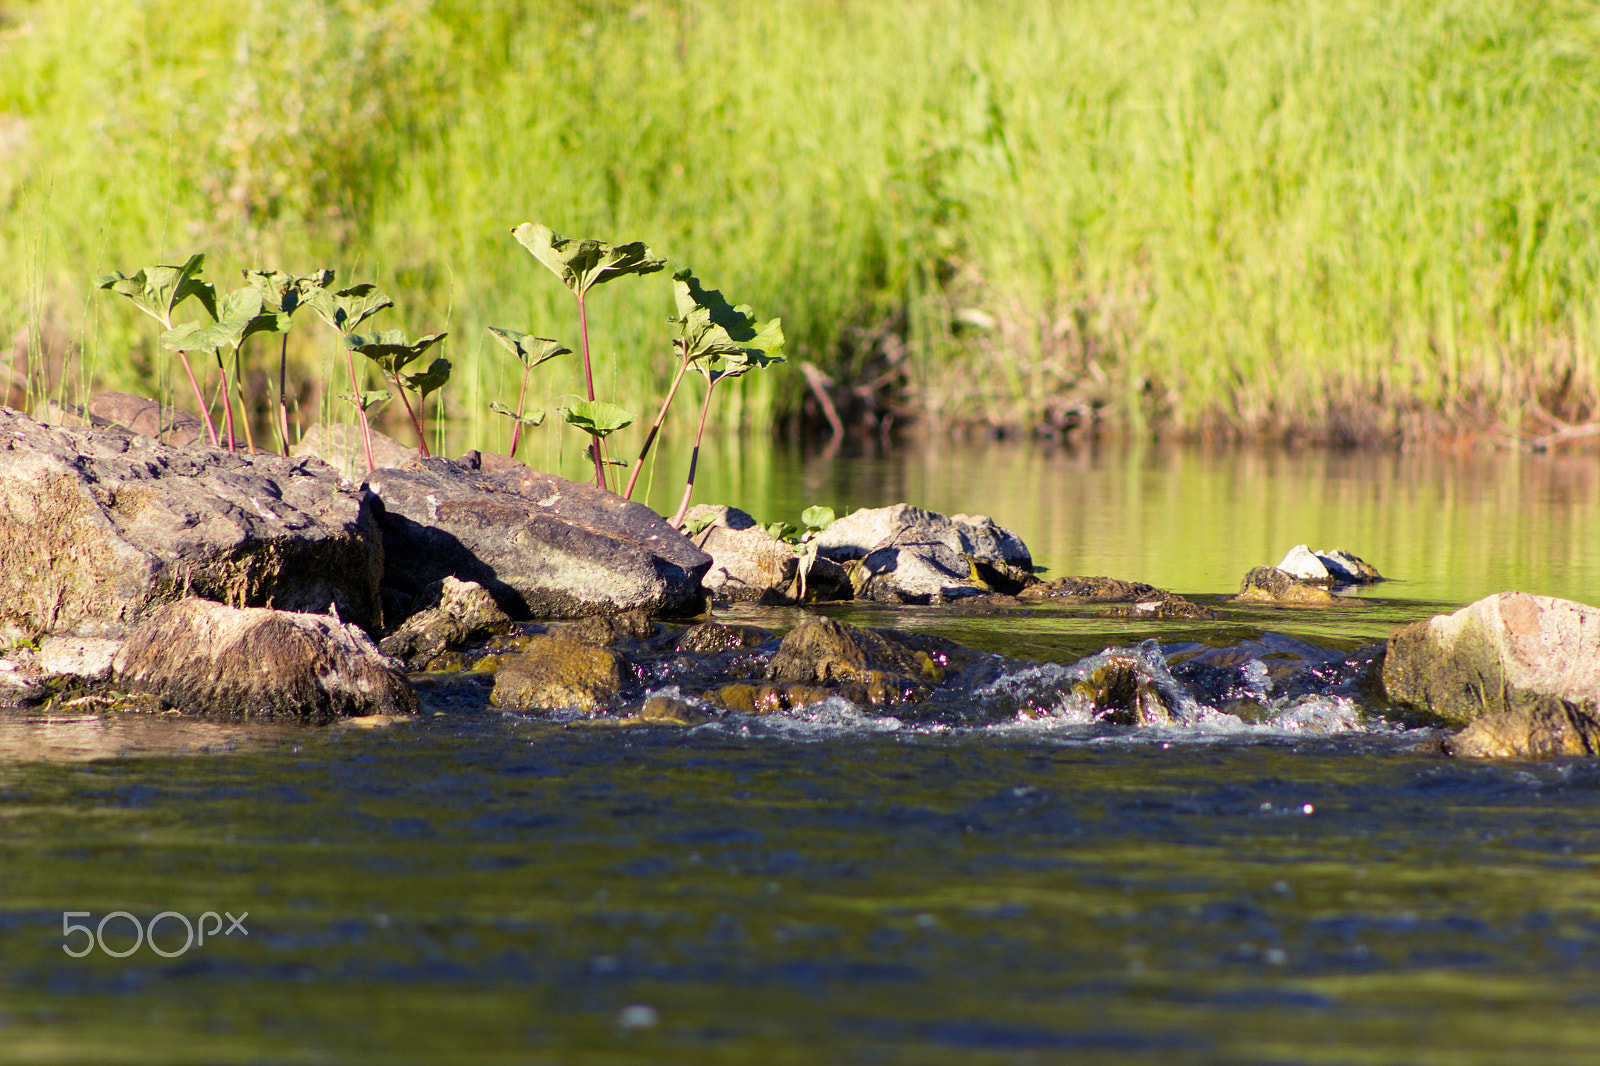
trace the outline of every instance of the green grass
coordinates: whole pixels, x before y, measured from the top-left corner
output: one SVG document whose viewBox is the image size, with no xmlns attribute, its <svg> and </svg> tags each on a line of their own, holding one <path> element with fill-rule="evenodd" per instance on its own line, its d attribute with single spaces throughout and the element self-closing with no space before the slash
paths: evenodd
<svg viewBox="0 0 1600 1066">
<path fill-rule="evenodd" d="M 794 0 L 770 5 L 698 0 L 471 2 L 467 0 L 148 0 L 138 3 L 0 0 L 0 258 L 13 282 L 0 297 L 0 346 L 13 337 L 35 388 L 172 387 L 173 370 L 133 311 L 89 290 L 93 275 L 207 251 L 213 280 L 247 267 L 338 267 L 342 280 L 376 280 L 397 297 L 383 327 L 452 334 L 446 353 L 459 367 L 446 398 L 459 441 L 503 448 L 510 426 L 486 411 L 488 399 L 514 400 L 517 366 L 486 339 L 485 324 L 576 340 L 570 297 L 509 236 L 513 224 L 540 220 L 570 235 L 642 241 L 764 316 L 782 315 L 792 356 L 847 376 L 865 373 L 861 337 L 908 346 L 910 401 L 932 420 L 1034 424 L 1086 403 L 1135 432 L 1295 433 L 1368 438 L 1528 416 L 1534 400 L 1566 419 L 1600 418 L 1600 17 L 1591 3 L 1494 0 L 1070 4 L 1017 0 Z M 674 365 L 666 345 L 671 283 L 664 275 L 606 285 L 591 298 L 598 385 L 648 420 Z M 727 420 L 763 424 L 801 402 L 802 377 L 790 368 L 730 388 Z M 294 351 L 311 389 L 327 378 L 328 339 L 305 325 Z M 536 407 L 579 389 L 575 365 L 548 369 Z"/>
</svg>

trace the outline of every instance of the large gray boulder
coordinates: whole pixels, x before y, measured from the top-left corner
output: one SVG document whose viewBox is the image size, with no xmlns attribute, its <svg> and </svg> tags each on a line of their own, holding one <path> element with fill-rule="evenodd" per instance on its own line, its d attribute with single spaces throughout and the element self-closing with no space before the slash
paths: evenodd
<svg viewBox="0 0 1600 1066">
<path fill-rule="evenodd" d="M 1019 536 L 985 516 L 943 515 L 903 503 L 882 508 L 862 509 L 835 521 L 815 539 L 819 554 L 850 567 L 856 597 L 888 602 L 939 603 L 990 592 L 1015 593 L 1033 582 L 1031 554 Z"/>
<path fill-rule="evenodd" d="M 187 713 L 233 717 L 262 717 L 324 722 L 338 718 L 415 713 L 419 704 L 397 661 L 383 654 L 362 630 L 328 616 L 234 607 L 190 597 L 158 609 L 131 632 L 112 662 L 112 686 L 121 691 L 152 694 Z"/>
<path fill-rule="evenodd" d="M 235 454 L 212 448 L 179 449 L 123 430 L 70 429 L 43 425 L 13 409 L 0 407 L 0 632 L 26 639 L 49 633 L 119 637 L 157 606 L 191 595 L 239 606 L 269 606 L 292 611 L 327 612 L 333 604 L 343 619 L 373 629 L 381 624 L 378 590 L 383 567 L 382 549 L 368 493 L 343 485 L 332 469 L 314 460 Z"/>
<path fill-rule="evenodd" d="M 1571 601 L 1508 591 L 1488 597 L 1453 613 L 1399 628 L 1388 639 L 1383 674 L 1385 689 L 1392 702 L 1426 710 L 1449 723 L 1464 726 L 1485 715 L 1524 710 L 1552 699 L 1579 706 L 1600 707 L 1600 609 Z"/>
<path fill-rule="evenodd" d="M 381 501 L 379 516 L 387 560 L 386 582 L 412 595 L 446 575 L 480 583 L 513 618 L 571 618 L 641 609 L 656 614 L 699 611 L 702 598 L 701 581 L 713 561 L 652 510 L 603 489 L 521 467 L 505 470 L 474 470 L 467 464 L 434 457 L 370 474 L 367 484 Z"/>
</svg>

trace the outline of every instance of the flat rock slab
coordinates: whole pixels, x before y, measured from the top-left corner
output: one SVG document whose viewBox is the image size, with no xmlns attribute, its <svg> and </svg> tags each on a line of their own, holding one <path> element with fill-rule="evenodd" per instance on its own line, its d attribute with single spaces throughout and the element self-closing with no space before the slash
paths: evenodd
<svg viewBox="0 0 1600 1066">
<path fill-rule="evenodd" d="M 378 592 L 383 566 L 382 548 L 368 493 L 342 485 L 336 473 L 320 462 L 262 455 L 246 456 L 209 448 L 181 449 L 126 432 L 44 426 L 16 410 L 0 407 L 0 626 L 21 637 L 70 632 L 82 636 L 121 636 L 157 606 L 192 595 L 240 606 L 268 606 L 300 612 L 325 612 L 334 604 L 342 618 L 373 629 L 382 623 Z"/>
<path fill-rule="evenodd" d="M 702 601 L 701 581 L 713 561 L 653 511 L 601 488 L 524 468 L 498 471 L 472 470 L 467 464 L 438 458 L 410 461 L 401 468 L 377 471 L 367 484 L 379 497 L 388 582 L 412 594 L 447 575 L 480 583 L 513 618 L 573 618 L 639 609 L 655 614 L 698 611 Z"/>
<path fill-rule="evenodd" d="M 1464 726 L 1485 715 L 1522 710 L 1553 699 L 1580 706 L 1600 707 L 1600 608 L 1555 598 L 1510 592 L 1487 597 L 1455 612 L 1396 629 L 1387 642 L 1383 679 L 1388 698 L 1398 704 L 1424 709 L 1451 724 Z"/>
<path fill-rule="evenodd" d="M 112 685 L 120 691 L 152 694 L 188 713 L 229 717 L 281 718 L 320 722 L 349 717 L 416 713 L 418 702 L 398 663 L 382 653 L 362 630 L 329 617 L 256 608 L 235 608 L 191 597 L 159 608 L 131 632 L 113 662 Z"/>
</svg>

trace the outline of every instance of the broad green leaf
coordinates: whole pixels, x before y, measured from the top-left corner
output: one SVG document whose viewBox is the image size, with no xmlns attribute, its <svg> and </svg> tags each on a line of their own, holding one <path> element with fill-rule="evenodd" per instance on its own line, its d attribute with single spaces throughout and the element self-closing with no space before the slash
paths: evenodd
<svg viewBox="0 0 1600 1066">
<path fill-rule="evenodd" d="M 789 523 L 782 521 L 776 521 L 764 526 L 765 530 L 776 540 L 790 540 L 796 532 L 795 528 Z"/>
<path fill-rule="evenodd" d="M 197 280 L 206 257 L 197 253 L 181 266 L 161 265 L 142 268 L 130 277 L 117 272 L 96 278 L 96 286 L 129 297 L 139 309 L 169 327 L 172 313 L 178 305 L 191 296 L 198 298 L 212 316 L 217 317 L 213 289 Z"/>
<path fill-rule="evenodd" d="M 281 271 L 269 271 L 247 270 L 243 272 L 249 285 L 261 293 L 263 310 L 285 316 L 291 315 L 307 304 L 315 293 L 326 288 L 334 276 L 333 271 L 325 269 L 303 276 L 294 276 Z"/>
<path fill-rule="evenodd" d="M 678 327 L 679 337 L 691 364 L 711 381 L 732 377 L 782 361 L 781 353 L 784 342 L 780 318 L 759 324 L 749 305 L 731 306 L 718 290 L 705 290 L 690 270 L 684 269 L 674 275 L 675 298 L 679 316 L 671 321 Z"/>
<path fill-rule="evenodd" d="M 362 391 L 359 405 L 362 411 L 371 411 L 392 399 L 392 394 L 387 390 Z M 354 406 L 358 405 L 355 397 L 348 393 L 339 393 L 339 399 Z"/>
<path fill-rule="evenodd" d="M 336 292 L 324 287 L 315 288 L 308 301 L 323 319 L 340 332 L 349 334 L 370 316 L 393 305 L 392 300 L 372 283 L 362 283 Z"/>
<path fill-rule="evenodd" d="M 421 400 L 425 401 L 428 395 L 442 388 L 448 381 L 453 367 L 448 360 L 441 357 L 433 360 L 426 371 L 405 376 L 404 381 L 406 386 L 420 395 Z"/>
<path fill-rule="evenodd" d="M 518 416 L 515 411 L 499 401 L 490 401 L 488 406 L 491 411 L 505 415 L 524 426 L 533 427 L 539 426 L 545 421 L 546 413 L 543 409 L 534 412 Z"/>
<path fill-rule="evenodd" d="M 522 362 L 530 370 L 543 362 L 565 354 L 571 354 L 571 350 L 562 346 L 558 341 L 491 326 L 487 328 L 496 339 Z"/>
<path fill-rule="evenodd" d="M 569 238 L 556 234 L 543 224 L 523 223 L 512 230 L 514 238 L 581 298 L 595 285 L 629 274 L 643 275 L 661 270 L 665 264 L 642 241 L 614 246 L 598 240 Z"/>
<path fill-rule="evenodd" d="M 808 530 L 817 531 L 822 531 L 828 528 L 834 521 L 836 517 L 835 513 L 831 507 L 821 506 L 812 506 L 803 511 L 801 517 L 802 521 Z"/>
<path fill-rule="evenodd" d="M 715 520 L 715 516 L 711 514 L 705 514 L 685 521 L 684 529 L 692 536 L 697 535 L 713 524 Z"/>
<path fill-rule="evenodd" d="M 390 330 L 367 335 L 348 335 L 345 339 L 346 347 L 374 361 L 384 373 L 392 377 L 398 376 L 403 368 L 422 355 L 426 350 L 444 339 L 447 333 L 424 336 L 413 342 L 400 330 Z"/>
<path fill-rule="evenodd" d="M 572 402 L 563 404 L 560 408 L 566 422 L 579 428 L 592 436 L 602 438 L 631 424 L 634 420 L 634 416 L 621 407 L 601 401 L 590 401 L 571 398 Z"/>
<path fill-rule="evenodd" d="M 284 316 L 262 312 L 262 295 L 257 289 L 241 288 L 225 294 L 215 305 L 217 320 L 209 325 L 189 324 L 175 328 L 161 335 L 160 343 L 169 349 L 184 351 L 216 351 L 224 347 L 236 351 L 248 337 L 256 333 L 280 331 Z"/>
</svg>

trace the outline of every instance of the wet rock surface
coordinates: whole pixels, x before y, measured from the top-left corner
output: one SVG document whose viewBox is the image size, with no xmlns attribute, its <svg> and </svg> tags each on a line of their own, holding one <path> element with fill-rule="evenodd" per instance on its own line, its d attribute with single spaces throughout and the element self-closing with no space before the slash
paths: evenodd
<svg viewBox="0 0 1600 1066">
<path fill-rule="evenodd" d="M 713 561 L 651 510 L 599 488 L 522 468 L 494 472 L 443 459 L 413 460 L 401 468 L 378 471 L 367 482 L 382 502 L 379 510 L 389 583 L 411 593 L 448 575 L 482 584 L 513 618 L 570 618 L 640 609 L 656 614 L 699 610 L 702 580 Z"/>
<path fill-rule="evenodd" d="M 1158 589 L 1145 583 L 1125 581 L 1106 577 L 1063 577 L 1029 586 L 1017 595 L 1020 602 L 1039 601 L 1062 605 L 1082 605 L 1107 606 L 1113 609 L 1102 613 L 1117 616 L 1132 617 L 1212 619 L 1216 617 L 1216 611 L 1170 592 Z"/>
<path fill-rule="evenodd" d="M 114 658 L 111 685 L 121 692 L 150 694 L 185 712 L 227 717 L 287 718 L 313 722 L 379 714 L 409 714 L 417 710 L 417 699 L 396 661 L 384 655 L 362 630 L 329 617 L 256 608 L 237 608 L 194 597 L 160 607 L 132 631 Z"/>
<path fill-rule="evenodd" d="M 571 639 L 559 634 L 541 634 L 528 639 L 521 653 L 512 658 L 496 673 L 491 701 L 497 707 L 513 710 L 546 710 L 568 708 L 591 712 L 605 706 L 619 694 L 624 683 L 625 661 L 617 651 Z"/>
<path fill-rule="evenodd" d="M 159 605 L 193 594 L 238 606 L 271 606 L 285 610 L 326 612 L 333 604 L 345 620 L 375 629 L 381 624 L 378 590 L 384 560 L 369 495 L 341 484 L 331 469 L 314 461 L 234 454 L 211 448 L 182 450 L 133 434 L 47 427 L 11 409 L 0 409 L 0 624 L 16 636 L 31 637 L 47 633 L 113 637 L 121 635 Z"/>
<path fill-rule="evenodd" d="M 424 589 L 414 605 L 418 610 L 381 642 L 381 650 L 405 663 L 409 670 L 426 670 L 448 651 L 459 651 L 470 641 L 509 631 L 513 625 L 512 619 L 501 610 L 487 590 L 474 582 L 464 582 L 452 577 L 446 577 Z"/>
<path fill-rule="evenodd" d="M 1576 704 L 1569 701 L 1548 697 L 1530 706 L 1489 714 L 1479 718 L 1446 742 L 1447 752 L 1461 758 L 1518 758 L 1539 759 L 1563 756 L 1600 756 L 1600 711 L 1594 703 Z"/>
<path fill-rule="evenodd" d="M 1465 726 L 1486 715 L 1519 712 L 1553 698 L 1580 706 L 1600 704 L 1600 609 L 1571 601 L 1520 593 L 1499 593 L 1454 612 L 1397 629 L 1388 642 L 1383 678 L 1389 698 L 1397 704 L 1421 709 L 1452 725 Z"/>
</svg>

